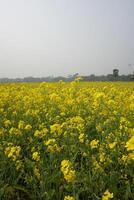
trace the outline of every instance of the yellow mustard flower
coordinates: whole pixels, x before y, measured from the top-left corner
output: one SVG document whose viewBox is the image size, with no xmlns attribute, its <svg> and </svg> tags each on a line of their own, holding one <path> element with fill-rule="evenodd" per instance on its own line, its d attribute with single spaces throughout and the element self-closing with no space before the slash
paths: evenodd
<svg viewBox="0 0 134 200">
<path fill-rule="evenodd" d="M 128 160 L 128 162 L 134 161 L 134 152 L 130 153 L 129 153 L 127 158 Z"/>
<path fill-rule="evenodd" d="M 94 149 L 98 147 L 99 142 L 100 141 L 95 139 L 91 141 L 90 144 L 91 149 Z"/>
<path fill-rule="evenodd" d="M 103 195 L 102 198 L 102 200 L 108 200 L 113 198 L 113 193 L 110 193 L 109 190 L 106 190 Z"/>
<path fill-rule="evenodd" d="M 39 181 L 41 177 L 39 169 L 36 167 L 34 167 L 34 171 L 33 169 L 34 174 L 37 178 Z"/>
<path fill-rule="evenodd" d="M 32 128 L 33 127 L 29 124 L 28 124 L 25 126 L 25 130 L 31 130 Z"/>
<path fill-rule="evenodd" d="M 125 163 L 127 160 L 128 156 L 124 155 L 123 154 L 121 160 Z"/>
<path fill-rule="evenodd" d="M 112 149 L 116 146 L 117 142 L 114 142 L 109 144 L 109 148 Z"/>
<path fill-rule="evenodd" d="M 127 151 L 134 150 L 134 136 L 133 136 L 127 141 L 129 142 L 127 142 L 125 147 L 127 148 Z"/>
<path fill-rule="evenodd" d="M 62 132 L 61 125 L 59 124 L 54 124 L 50 126 L 50 130 L 52 134 L 53 133 L 60 135 Z"/>
<path fill-rule="evenodd" d="M 100 162 L 102 162 L 102 163 L 106 160 L 106 156 L 104 152 L 101 152 L 99 156 Z"/>
<path fill-rule="evenodd" d="M 21 162 L 21 160 L 17 160 L 15 164 L 16 168 L 17 171 L 21 169 L 22 171 L 24 167 L 22 160 Z"/>
<path fill-rule="evenodd" d="M 39 160 L 40 162 L 40 153 L 36 151 L 36 153 L 35 151 L 32 155 L 32 159 L 38 162 Z"/>
<path fill-rule="evenodd" d="M 18 124 L 18 129 L 24 129 L 24 123 L 25 125 L 24 121 L 20 120 Z"/>
<path fill-rule="evenodd" d="M 75 200 L 75 198 L 71 196 L 67 195 L 69 196 L 65 196 L 64 199 L 65 200 Z"/>
<path fill-rule="evenodd" d="M 50 139 L 46 141 L 44 141 L 44 143 L 47 147 L 47 151 L 52 152 L 60 152 L 61 150 L 61 149 L 58 144 L 57 145 L 56 139 L 52 138 L 53 139 Z"/>
<path fill-rule="evenodd" d="M 8 146 L 10 147 L 6 147 L 5 151 L 5 155 L 9 158 L 11 158 L 14 162 L 20 155 L 21 147 L 19 146 Z"/>
<path fill-rule="evenodd" d="M 9 127 L 11 125 L 11 121 L 9 120 L 8 120 L 4 121 L 4 123 L 5 127 Z"/>
<path fill-rule="evenodd" d="M 63 174 L 66 181 L 69 182 L 74 182 L 76 177 L 76 173 L 72 166 L 72 163 L 68 160 L 63 160 L 61 163 L 61 170 Z"/>
<path fill-rule="evenodd" d="M 12 135 L 21 135 L 22 134 L 20 130 L 16 128 L 12 127 L 9 131 L 9 134 Z"/>
<path fill-rule="evenodd" d="M 79 139 L 80 143 L 84 143 L 85 138 L 86 138 L 84 133 L 82 133 L 79 135 Z"/>
</svg>

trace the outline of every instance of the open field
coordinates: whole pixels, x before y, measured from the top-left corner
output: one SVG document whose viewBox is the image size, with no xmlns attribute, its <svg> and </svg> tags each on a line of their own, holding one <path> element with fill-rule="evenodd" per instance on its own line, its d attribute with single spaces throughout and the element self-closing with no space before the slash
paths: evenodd
<svg viewBox="0 0 134 200">
<path fill-rule="evenodd" d="M 40 83 L 18 84 L 0 84 L 0 199 L 15 200 L 74 200 L 106 200 L 110 199 L 121 200 L 134 200 L 134 83 L 125 83 L 121 82 L 111 83 L 87 83 L 76 81 L 69 83 L 60 82 L 58 83 Z"/>
</svg>

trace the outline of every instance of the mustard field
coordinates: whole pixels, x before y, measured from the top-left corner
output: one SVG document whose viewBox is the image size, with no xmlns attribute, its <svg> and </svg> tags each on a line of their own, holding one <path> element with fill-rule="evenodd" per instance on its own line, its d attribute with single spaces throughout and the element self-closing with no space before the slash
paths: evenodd
<svg viewBox="0 0 134 200">
<path fill-rule="evenodd" d="M 88 83 L 77 80 L 70 83 L 65 83 L 61 81 L 57 83 L 40 83 L 0 84 L 0 199 L 3 200 L 102 200 L 134 200 L 134 83 L 114 82 L 116 83 L 92 82 Z"/>
</svg>

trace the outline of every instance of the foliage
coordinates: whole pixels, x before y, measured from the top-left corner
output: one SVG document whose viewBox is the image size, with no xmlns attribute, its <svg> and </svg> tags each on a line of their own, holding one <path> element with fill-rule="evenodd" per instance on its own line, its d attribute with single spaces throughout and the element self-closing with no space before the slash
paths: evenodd
<svg viewBox="0 0 134 200">
<path fill-rule="evenodd" d="M 70 83 L 65 83 L 61 81 L 57 83 L 23 84 L 1 84 L 0 87 L 0 199 L 7 200 L 19 199 L 34 200 L 93 200 L 104 199 L 127 200 L 134 199 L 134 109 L 134 83 L 91 83 L 81 82 L 77 79 Z"/>
</svg>

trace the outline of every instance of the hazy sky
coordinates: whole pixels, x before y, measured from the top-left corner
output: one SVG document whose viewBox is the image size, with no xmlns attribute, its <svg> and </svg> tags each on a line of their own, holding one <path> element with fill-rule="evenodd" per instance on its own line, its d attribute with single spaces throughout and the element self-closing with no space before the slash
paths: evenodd
<svg viewBox="0 0 134 200">
<path fill-rule="evenodd" d="M 78 72 L 82 75 L 86 74 L 88 75 L 93 73 L 98 74 L 106 74 L 112 72 L 113 67 L 117 66 L 119 69 L 121 74 L 128 74 L 134 70 L 134 0 L 0 0 L 0 77 L 15 77 L 34 76 L 65 75 L 73 74 Z M 131 66 L 127 64 L 132 64 Z"/>
</svg>

